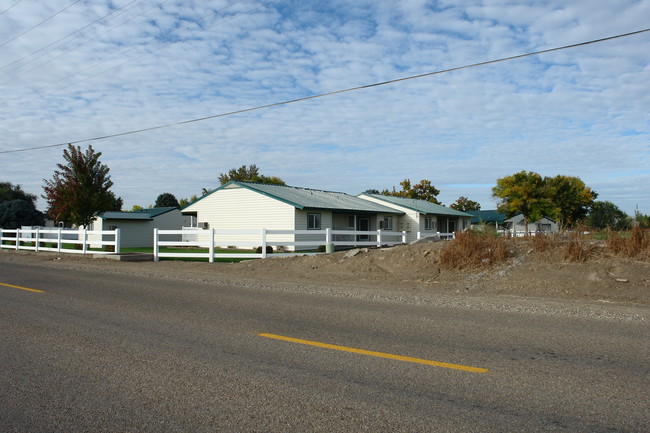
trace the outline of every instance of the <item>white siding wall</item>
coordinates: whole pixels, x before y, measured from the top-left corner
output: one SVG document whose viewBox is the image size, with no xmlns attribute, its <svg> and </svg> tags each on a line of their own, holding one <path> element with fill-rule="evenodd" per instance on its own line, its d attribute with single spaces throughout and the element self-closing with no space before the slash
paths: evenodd
<svg viewBox="0 0 650 433">
<path fill-rule="evenodd" d="M 263 228 L 281 230 L 294 230 L 295 208 L 290 205 L 245 188 L 236 187 L 222 189 L 215 192 L 184 210 L 191 212 L 196 212 L 198 222 L 208 222 L 210 228 L 226 230 L 259 230 Z M 237 241 L 253 242 L 261 246 L 260 235 L 215 235 L 217 245 L 221 247 L 234 246 L 244 248 L 253 248 L 253 246 L 238 244 Z M 293 235 L 275 236 L 269 240 L 278 241 L 293 241 Z"/>
<path fill-rule="evenodd" d="M 365 200 L 371 201 L 406 213 L 403 215 L 394 215 L 393 231 L 407 231 L 407 244 L 417 239 L 417 234 L 418 230 L 423 231 L 424 225 L 424 218 L 420 216 L 418 212 L 371 197 L 366 195 L 360 196 Z"/>
</svg>

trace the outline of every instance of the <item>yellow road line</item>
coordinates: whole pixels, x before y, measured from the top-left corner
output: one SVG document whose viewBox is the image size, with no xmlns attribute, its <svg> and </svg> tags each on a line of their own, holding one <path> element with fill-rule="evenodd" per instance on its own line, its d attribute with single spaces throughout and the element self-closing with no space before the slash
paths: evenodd
<svg viewBox="0 0 650 433">
<path fill-rule="evenodd" d="M 40 290 L 32 289 L 14 285 L 4 283 L 0 283 L 0 286 L 4 286 L 18 289 L 23 290 L 39 293 L 44 293 L 44 291 Z"/>
<path fill-rule="evenodd" d="M 302 344 L 325 348 L 342 351 L 396 360 L 423 364 L 466 371 L 480 373 L 485 373 L 489 371 L 488 369 L 441 362 L 404 356 L 385 353 L 365 350 L 330 344 L 300 339 L 278 335 L 265 333 L 258 334 L 258 336 Z"/>
</svg>

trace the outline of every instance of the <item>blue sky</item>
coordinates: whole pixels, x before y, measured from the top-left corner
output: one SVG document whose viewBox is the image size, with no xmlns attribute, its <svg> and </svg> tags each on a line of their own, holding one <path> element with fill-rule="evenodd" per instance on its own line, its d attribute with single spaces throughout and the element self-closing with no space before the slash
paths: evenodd
<svg viewBox="0 0 650 433">
<path fill-rule="evenodd" d="M 181 1 L 173 0 L 53 1 L 0 0 L 0 151 L 69 142 L 187 120 L 626 33 L 648 27 L 650 1 L 423 1 L 354 1 L 228 0 Z M 160 193 L 170 192 L 180 199 L 217 186 L 219 173 L 246 164 L 256 163 L 266 175 L 279 176 L 291 185 L 356 193 L 369 189 L 391 188 L 404 179 L 429 179 L 441 192 L 439 199 L 447 206 L 463 195 L 481 203 L 483 209 L 496 208 L 489 192 L 497 179 L 527 169 L 549 177 L 559 174 L 577 176 L 599 193 L 599 199 L 611 201 L 627 212 L 650 213 L 650 32 L 601 43 L 271 108 L 91 143 L 111 170 L 115 193 L 125 200 L 125 209 L 152 204 Z M 50 178 L 61 159 L 63 147 L 0 155 L 0 177 L 40 196 L 44 178 Z"/>
</svg>

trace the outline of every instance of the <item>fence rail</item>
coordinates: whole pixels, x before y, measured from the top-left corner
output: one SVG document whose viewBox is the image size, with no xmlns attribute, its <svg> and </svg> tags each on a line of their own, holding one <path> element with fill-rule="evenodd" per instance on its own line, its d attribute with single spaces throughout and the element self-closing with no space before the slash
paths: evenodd
<svg viewBox="0 0 650 433">
<path fill-rule="evenodd" d="M 120 229 L 100 231 L 55 228 L 51 229 L 45 228 L 38 228 L 4 229 L 0 228 L 0 249 L 28 250 L 37 252 L 41 251 L 84 254 L 90 252 L 94 254 L 120 253 Z M 106 246 L 112 246 L 113 251 L 91 251 L 92 248 L 102 248 Z M 68 249 L 64 246 L 73 246 Z M 111 239 L 105 241 L 106 237 Z"/>
<path fill-rule="evenodd" d="M 211 263 L 216 258 L 268 258 L 267 247 L 286 247 L 291 248 L 300 247 L 305 250 L 314 249 L 324 245 L 341 246 L 380 246 L 406 244 L 406 232 L 390 232 L 381 230 L 371 231 L 326 230 L 273 230 L 269 229 L 249 230 L 188 229 L 178 230 L 164 230 L 154 229 L 154 260 L 157 261 L 161 258 L 169 257 L 190 258 L 207 258 Z M 226 236 L 231 240 L 233 235 L 241 235 L 253 240 L 240 240 L 236 242 L 238 247 L 261 247 L 261 253 L 215 253 L 215 246 L 227 246 L 228 241 L 224 242 L 220 240 L 220 236 Z M 161 252 L 161 247 L 189 247 L 208 248 L 208 252 Z M 278 240 L 273 238 L 279 235 L 290 235 L 295 240 Z M 294 256 L 297 252 L 290 253 L 273 253 L 273 257 Z M 172 235 L 178 239 L 178 234 L 182 235 L 180 240 L 164 240 L 164 237 Z M 309 240 L 297 240 L 301 236 L 310 236 Z M 313 252 L 299 252 L 297 253 L 313 255 L 319 253 Z"/>
</svg>

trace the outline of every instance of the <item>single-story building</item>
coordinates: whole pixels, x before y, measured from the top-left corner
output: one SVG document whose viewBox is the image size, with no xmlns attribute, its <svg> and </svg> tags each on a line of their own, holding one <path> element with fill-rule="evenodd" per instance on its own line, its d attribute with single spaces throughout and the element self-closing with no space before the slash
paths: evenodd
<svg viewBox="0 0 650 433">
<path fill-rule="evenodd" d="M 496 230 L 502 227 L 507 218 L 506 215 L 501 213 L 497 210 L 476 210 L 474 211 L 467 211 L 468 214 L 472 215 L 470 222 L 472 226 L 480 224 L 488 224 L 494 226 Z"/>
<path fill-rule="evenodd" d="M 400 217 L 399 223 L 394 229 L 407 232 L 407 242 L 415 241 L 418 237 L 425 237 L 434 235 L 438 233 L 451 233 L 464 230 L 469 227 L 472 215 L 442 206 L 428 201 L 394 196 L 389 196 L 377 194 L 363 193 L 356 196 L 362 199 L 386 206 L 401 211 L 404 215 Z"/>
<path fill-rule="evenodd" d="M 166 230 L 180 230 L 185 225 L 189 225 L 190 219 L 182 214 L 178 207 L 161 207 L 157 208 L 142 209 L 130 212 L 120 212 L 114 211 L 106 212 L 95 219 L 91 225 L 90 230 L 111 230 L 120 229 L 121 243 L 121 248 L 138 247 L 153 247 L 153 232 L 154 228 Z"/>
<path fill-rule="evenodd" d="M 193 218 L 194 226 L 206 229 L 211 228 L 218 230 L 323 230 L 327 229 L 353 231 L 375 231 L 381 228 L 391 231 L 400 229 L 393 221 L 405 213 L 403 211 L 344 193 L 297 187 L 235 181 L 231 181 L 219 187 L 182 209 L 182 214 Z M 237 235 L 216 234 L 216 241 L 219 246 L 250 247 L 252 242 L 259 241 L 260 236 L 243 234 Z M 274 235 L 273 242 L 296 242 L 323 241 L 323 235 L 295 234 Z M 344 237 L 354 235 L 339 235 L 334 241 L 352 240 Z M 359 235 L 357 241 L 371 240 L 369 235 Z M 310 249 L 299 245 L 296 249 Z"/>
<path fill-rule="evenodd" d="M 503 225 L 505 230 L 513 235 L 523 235 L 526 231 L 530 234 L 534 234 L 539 232 L 546 233 L 555 233 L 559 232 L 559 227 L 557 223 L 548 217 L 544 217 L 538 221 L 534 222 L 529 222 L 526 229 L 523 215 L 519 214 L 504 221 Z"/>
</svg>

